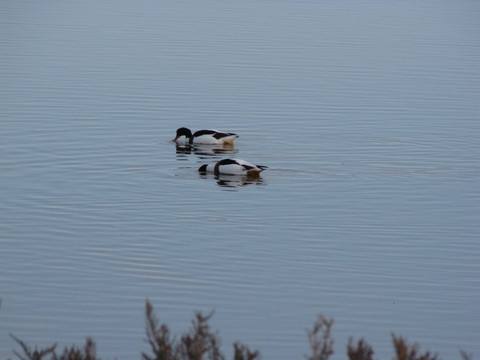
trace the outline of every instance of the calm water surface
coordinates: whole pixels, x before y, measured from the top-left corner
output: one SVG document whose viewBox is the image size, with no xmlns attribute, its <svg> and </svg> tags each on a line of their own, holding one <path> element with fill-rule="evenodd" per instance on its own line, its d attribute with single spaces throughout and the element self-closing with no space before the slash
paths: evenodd
<svg viewBox="0 0 480 360">
<path fill-rule="evenodd" d="M 232 341 L 239 340 L 261 351 L 264 359 L 301 359 L 308 351 L 306 332 L 319 312 L 334 318 L 335 359 L 345 358 L 346 339 L 365 337 L 380 359 L 392 358 L 390 332 L 405 336 L 446 359 L 459 358 L 459 348 L 480 357 L 480 344 L 480 131 L 480 2 L 471 1 L 372 1 L 368 2 L 258 1 L 139 1 L 3 1 L 0 6 L 0 359 L 13 358 L 11 333 L 35 345 L 82 343 L 86 335 L 95 338 L 100 358 L 136 359 L 148 348 L 144 340 L 144 300 L 150 298 L 160 318 L 178 332 L 186 329 L 195 310 L 216 311 L 210 325 L 219 330 L 228 358 Z M 226 129 L 241 135 L 232 155 L 270 167 L 258 182 L 246 183 L 239 179 L 223 181 L 196 173 L 200 165 L 230 155 L 210 149 L 178 149 L 169 141 L 178 127 Z"/>
</svg>

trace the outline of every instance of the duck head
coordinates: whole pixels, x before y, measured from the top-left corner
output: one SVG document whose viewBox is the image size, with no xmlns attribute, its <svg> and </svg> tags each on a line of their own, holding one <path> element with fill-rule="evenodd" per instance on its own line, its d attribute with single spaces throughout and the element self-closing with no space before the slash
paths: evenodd
<svg viewBox="0 0 480 360">
<path fill-rule="evenodd" d="M 209 165 L 205 164 L 201 166 L 200 166 L 198 170 L 198 172 L 203 173 L 201 174 L 205 174 L 207 171 L 207 166 Z"/>
<path fill-rule="evenodd" d="M 191 139 L 193 135 L 192 134 L 191 130 L 185 127 L 182 127 L 177 129 L 175 139 L 174 137 L 173 141 L 177 141 L 180 137 L 184 136 L 188 139 Z"/>
</svg>

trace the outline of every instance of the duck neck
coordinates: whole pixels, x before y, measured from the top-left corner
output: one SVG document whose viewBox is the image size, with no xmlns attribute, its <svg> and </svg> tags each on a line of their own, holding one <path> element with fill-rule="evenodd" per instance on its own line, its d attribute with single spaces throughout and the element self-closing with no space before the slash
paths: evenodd
<svg viewBox="0 0 480 360">
<path fill-rule="evenodd" d="M 219 169 L 220 165 L 219 162 L 217 162 L 214 167 L 214 174 L 215 176 L 219 176 L 220 172 Z"/>
</svg>

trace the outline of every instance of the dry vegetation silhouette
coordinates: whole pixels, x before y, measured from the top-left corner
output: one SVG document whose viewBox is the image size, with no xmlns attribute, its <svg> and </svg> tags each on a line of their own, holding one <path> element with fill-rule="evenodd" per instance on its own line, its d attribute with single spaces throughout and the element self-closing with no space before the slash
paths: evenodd
<svg viewBox="0 0 480 360">
<path fill-rule="evenodd" d="M 213 313 L 207 315 L 197 312 L 188 331 L 178 338 L 171 335 L 168 325 L 158 321 L 151 303 L 147 300 L 145 305 L 146 327 L 146 341 L 150 347 L 149 351 L 141 353 L 141 360 L 226 360 L 220 348 L 221 344 L 218 334 L 212 331 L 208 323 Z M 59 351 L 56 344 L 43 348 L 32 348 L 23 340 L 11 335 L 12 339 L 17 343 L 20 349 L 13 352 L 20 360 L 100 360 L 96 353 L 96 345 L 92 338 L 87 338 L 84 347 L 72 346 Z M 310 345 L 310 353 L 304 357 L 308 360 L 328 360 L 334 352 L 334 342 L 331 332 L 335 320 L 319 315 L 314 323 L 313 328 L 307 331 L 308 340 Z M 393 360 L 439 360 L 438 355 L 428 352 L 420 352 L 419 344 L 409 344 L 405 338 L 392 334 L 393 349 L 394 351 Z M 374 350 L 363 338 L 355 342 L 351 337 L 346 347 L 346 354 L 349 360 L 374 360 Z M 262 358 L 260 353 L 241 343 L 233 343 L 233 360 L 254 360 Z M 461 360 L 472 360 L 472 356 L 464 351 L 460 351 Z"/>
</svg>

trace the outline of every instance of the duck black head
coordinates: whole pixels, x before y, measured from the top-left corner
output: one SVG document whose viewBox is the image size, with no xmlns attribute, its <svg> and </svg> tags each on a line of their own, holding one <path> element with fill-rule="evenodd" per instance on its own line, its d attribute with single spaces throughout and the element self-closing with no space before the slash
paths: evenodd
<svg viewBox="0 0 480 360">
<path fill-rule="evenodd" d="M 188 139 L 190 139 L 192 138 L 192 134 L 191 130 L 185 127 L 182 127 L 177 129 L 175 139 L 174 137 L 173 141 L 177 141 L 180 137 L 184 136 Z"/>
</svg>

